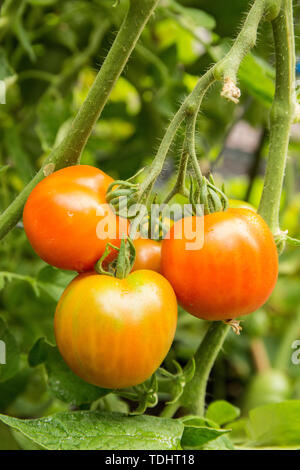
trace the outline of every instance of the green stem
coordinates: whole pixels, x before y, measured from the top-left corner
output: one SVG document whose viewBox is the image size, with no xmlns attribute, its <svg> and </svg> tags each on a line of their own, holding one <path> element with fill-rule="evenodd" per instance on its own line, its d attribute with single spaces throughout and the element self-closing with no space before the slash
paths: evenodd
<svg viewBox="0 0 300 470">
<path fill-rule="evenodd" d="M 185 185 L 186 178 L 186 174 L 189 157 L 186 136 L 184 139 L 180 161 L 176 181 L 173 188 L 165 198 L 163 202 L 166 205 L 176 194 L 180 194 L 187 197 L 190 195 Z"/>
<path fill-rule="evenodd" d="M 139 201 L 142 202 L 145 197 L 147 198 L 152 188 L 155 181 L 162 169 L 165 159 L 178 129 L 185 118 L 195 114 L 197 119 L 197 113 L 203 97 L 210 86 L 216 80 L 226 81 L 225 83 L 222 95 L 227 98 L 237 102 L 240 91 L 235 85 L 227 88 L 226 78 L 236 82 L 236 75 L 240 64 L 244 57 L 251 49 L 255 45 L 257 36 L 257 29 L 262 18 L 267 11 L 271 0 L 256 0 L 249 12 L 240 33 L 229 52 L 223 59 L 208 70 L 199 80 L 195 88 L 183 103 L 171 121 L 163 138 L 155 158 L 145 179 L 141 185 L 139 196 Z"/>
<path fill-rule="evenodd" d="M 117 80 L 122 72 L 132 51 L 136 44 L 146 23 L 157 5 L 159 0 L 135 0 L 130 3 L 129 10 L 116 38 L 104 62 L 86 99 L 75 118 L 68 134 L 64 140 L 57 148 L 53 150 L 40 170 L 0 217 L 0 239 L 4 237 L 16 224 L 21 217 L 24 205 L 30 193 L 39 181 L 43 179 L 49 168 L 53 170 L 78 163 L 82 151 L 92 131 L 94 125 L 101 113 Z"/>
<path fill-rule="evenodd" d="M 216 78 L 222 80 L 229 78 L 236 84 L 239 67 L 243 59 L 256 44 L 258 27 L 260 22 L 266 11 L 266 0 L 255 0 L 245 20 L 244 25 L 237 37 L 231 49 L 228 53 L 219 63 L 216 69 Z"/>
<path fill-rule="evenodd" d="M 291 124 L 292 124 L 295 107 L 295 53 L 293 21 L 292 0 L 283 0 L 281 10 L 278 16 L 272 23 L 273 33 L 275 45 L 276 63 L 276 86 L 275 95 L 270 115 L 270 146 L 263 191 L 259 208 L 259 212 L 266 221 L 275 235 L 280 231 L 279 224 L 279 216 L 280 202 L 287 156 Z"/>
<path fill-rule="evenodd" d="M 203 177 L 199 163 L 197 158 L 195 146 L 195 135 L 197 119 L 197 114 L 193 115 L 195 116 L 190 116 L 188 120 L 187 121 L 187 137 L 189 154 L 191 158 L 192 165 L 194 169 L 196 177 L 197 182 L 200 189 L 202 187 Z"/>
<path fill-rule="evenodd" d="M 193 116 L 197 117 L 197 113 L 203 98 L 207 90 L 215 80 L 214 75 L 214 67 L 213 67 L 205 73 L 199 80 L 196 86 L 190 95 L 188 96 L 174 116 L 168 127 L 160 145 L 156 156 L 152 163 L 149 171 L 140 188 L 139 200 L 142 201 L 143 198 L 149 194 L 155 181 L 162 170 L 165 159 L 173 140 L 180 125 L 187 116 Z"/>
<path fill-rule="evenodd" d="M 186 413 L 203 416 L 205 409 L 205 399 L 207 382 L 212 368 L 224 341 L 230 327 L 222 322 L 212 322 L 209 327 L 206 334 L 195 355 L 195 360 L 196 370 L 193 378 L 186 386 L 183 394 L 180 400 L 180 403 Z"/>
<path fill-rule="evenodd" d="M 172 418 L 180 407 L 180 403 L 176 402 L 168 405 L 161 411 L 160 416 L 161 417 L 168 418 Z"/>
</svg>

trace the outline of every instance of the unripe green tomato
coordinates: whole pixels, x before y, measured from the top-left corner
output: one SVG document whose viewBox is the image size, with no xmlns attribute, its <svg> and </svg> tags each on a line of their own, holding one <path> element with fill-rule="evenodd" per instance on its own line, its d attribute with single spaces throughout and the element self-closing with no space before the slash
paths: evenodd
<svg viewBox="0 0 300 470">
<path fill-rule="evenodd" d="M 252 409 L 265 404 L 281 402 L 289 398 L 291 394 L 291 386 L 290 381 L 287 375 L 281 371 L 273 369 L 269 369 L 256 375 L 249 384 L 243 408 L 245 412 L 247 412 Z"/>
<path fill-rule="evenodd" d="M 259 337 L 264 336 L 267 332 L 270 325 L 270 321 L 268 316 L 266 312 L 264 310 L 260 309 L 259 309 L 251 315 L 247 317 L 247 318 L 243 324 L 243 332 L 250 336 L 251 337 Z"/>
</svg>

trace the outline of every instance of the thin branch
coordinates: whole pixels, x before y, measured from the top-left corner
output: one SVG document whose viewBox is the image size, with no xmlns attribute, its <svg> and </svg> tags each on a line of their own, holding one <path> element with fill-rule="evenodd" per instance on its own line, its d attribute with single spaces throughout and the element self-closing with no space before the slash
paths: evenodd
<svg viewBox="0 0 300 470">
<path fill-rule="evenodd" d="M 205 398 L 207 381 L 216 358 L 222 346 L 230 327 L 222 322 L 211 322 L 206 334 L 195 355 L 196 369 L 194 377 L 186 386 L 183 394 L 180 400 L 180 404 L 187 413 L 203 416 L 205 407 Z"/>
</svg>

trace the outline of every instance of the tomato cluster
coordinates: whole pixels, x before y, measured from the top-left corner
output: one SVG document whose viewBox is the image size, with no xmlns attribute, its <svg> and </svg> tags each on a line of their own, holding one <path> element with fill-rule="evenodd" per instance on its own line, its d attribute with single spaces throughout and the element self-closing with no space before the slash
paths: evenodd
<svg viewBox="0 0 300 470">
<path fill-rule="evenodd" d="M 177 301 L 190 314 L 206 320 L 227 320 L 246 315 L 256 310 L 267 300 L 275 285 L 278 273 L 278 260 L 276 247 L 272 234 L 263 219 L 251 208 L 237 207 L 203 216 L 200 225 L 203 229 L 203 244 L 195 249 L 191 249 L 191 242 L 197 234 L 195 230 L 200 217 L 196 216 L 176 221 L 162 242 L 141 238 L 135 240 L 136 259 L 131 273 L 123 279 L 95 273 L 94 266 L 104 253 L 108 242 L 118 248 L 123 237 L 127 236 L 129 225 L 126 219 L 119 218 L 106 202 L 106 192 L 113 180 L 99 169 L 84 164 L 57 171 L 38 184 L 29 197 L 24 210 L 24 228 L 34 250 L 48 263 L 59 268 L 75 270 L 80 273 L 65 290 L 57 306 L 55 317 L 55 332 L 58 348 L 70 368 L 79 376 L 90 383 L 107 388 L 120 388 L 139 384 L 151 376 L 166 356 L 174 337 L 177 320 Z M 178 224 L 186 223 L 181 237 L 176 236 Z M 109 261 L 113 260 L 117 253 L 116 249 L 110 253 Z"/>
<path fill-rule="evenodd" d="M 61 268 L 81 272 L 65 290 L 57 306 L 55 317 L 55 334 L 58 348 L 70 368 L 79 376 L 90 383 L 107 388 L 121 388 L 140 384 L 152 375 L 164 359 L 169 350 L 174 337 L 177 321 L 177 302 L 173 289 L 167 280 L 155 270 L 160 272 L 160 243 L 142 238 L 136 240 L 136 260 L 133 273 L 123 280 L 105 275 L 98 275 L 93 269 L 95 264 L 103 254 L 108 241 L 119 248 L 124 233 L 119 232 L 119 225 L 123 224 L 126 236 L 128 231 L 128 222 L 120 219 L 106 204 L 105 193 L 113 180 L 103 172 L 91 166 L 79 165 L 57 171 L 40 182 L 31 193 L 25 206 L 23 219 L 25 231 L 32 246 L 39 256 L 51 265 Z M 104 228 L 104 217 L 106 217 L 107 232 L 101 232 Z M 117 255 L 114 251 L 109 260 Z M 115 232 L 120 236 L 115 238 Z"/>
</svg>

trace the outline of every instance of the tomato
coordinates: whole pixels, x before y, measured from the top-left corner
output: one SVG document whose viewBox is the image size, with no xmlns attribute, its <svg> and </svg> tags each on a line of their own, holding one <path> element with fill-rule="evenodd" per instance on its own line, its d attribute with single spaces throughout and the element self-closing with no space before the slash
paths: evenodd
<svg viewBox="0 0 300 470">
<path fill-rule="evenodd" d="M 255 212 L 257 211 L 255 207 L 251 204 L 245 201 L 236 199 L 229 199 L 229 207 L 232 208 L 243 208 L 251 210 Z"/>
<path fill-rule="evenodd" d="M 107 175 L 95 167 L 84 165 L 78 165 L 65 168 L 54 173 L 42 180 L 34 189 L 27 200 L 24 210 L 23 217 L 25 231 L 34 250 L 43 260 L 52 265 L 62 269 L 74 270 L 79 272 L 92 270 L 95 263 L 103 254 L 106 245 L 108 241 L 119 247 L 123 232 L 127 234 L 128 224 L 125 219 L 119 219 L 107 205 L 105 197 L 107 188 L 113 180 Z M 102 228 L 101 223 L 105 224 L 107 220 L 107 228 Z"/>
<path fill-rule="evenodd" d="M 143 382 L 153 374 L 168 353 L 174 337 L 177 321 L 177 302 L 173 289 L 165 278 L 156 272 L 148 270 L 141 270 L 130 274 L 127 278 L 121 280 L 110 276 L 93 273 L 80 274 L 69 285 L 64 292 L 58 304 L 55 315 L 55 334 L 58 347 L 63 357 L 73 372 L 86 381 L 101 387 L 114 389 L 132 386 Z"/>
<path fill-rule="evenodd" d="M 134 241 L 134 245 L 136 250 L 136 257 L 135 262 L 133 267 L 133 271 L 143 269 L 147 269 L 155 271 L 160 273 L 161 255 L 161 242 L 149 239 L 142 238 L 138 238 Z"/>
<path fill-rule="evenodd" d="M 247 209 L 229 209 L 224 212 L 216 212 L 197 219 L 204 223 L 203 234 L 203 246 L 195 250 L 188 249 L 188 245 L 191 241 L 193 228 L 197 222 L 196 217 L 189 218 L 191 225 L 190 232 L 184 228 L 182 239 L 176 239 L 175 234 L 181 221 L 176 222 L 163 242 L 162 247 L 162 260 L 161 265 L 162 273 L 170 282 L 173 287 L 180 305 L 187 311 L 197 317 L 209 320 L 223 320 L 235 318 L 251 313 L 265 303 L 275 286 L 278 274 L 278 257 L 275 243 L 272 234 L 264 220 L 257 214 Z"/>
<path fill-rule="evenodd" d="M 246 413 L 247 412 L 254 408 L 271 403 L 281 402 L 290 398 L 292 391 L 291 384 L 288 376 L 283 371 L 272 369 L 270 369 L 263 372 L 258 373 L 251 381 L 246 391 L 243 409 Z"/>
</svg>

